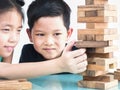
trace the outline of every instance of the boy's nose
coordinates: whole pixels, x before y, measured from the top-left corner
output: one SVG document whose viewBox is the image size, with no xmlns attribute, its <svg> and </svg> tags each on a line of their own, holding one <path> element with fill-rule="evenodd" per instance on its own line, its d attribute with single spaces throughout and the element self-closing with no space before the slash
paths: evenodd
<svg viewBox="0 0 120 90">
<path fill-rule="evenodd" d="M 45 44 L 48 45 L 52 45 L 54 43 L 54 39 L 51 37 L 47 37 L 45 41 Z"/>
</svg>

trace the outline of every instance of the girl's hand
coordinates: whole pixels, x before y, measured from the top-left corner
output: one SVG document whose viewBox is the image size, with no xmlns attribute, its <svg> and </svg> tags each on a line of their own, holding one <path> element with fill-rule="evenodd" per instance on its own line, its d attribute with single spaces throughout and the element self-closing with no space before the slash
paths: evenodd
<svg viewBox="0 0 120 90">
<path fill-rule="evenodd" d="M 62 58 L 60 60 L 60 64 L 63 72 L 77 73 L 81 73 L 81 72 L 85 71 L 88 63 L 87 62 L 87 56 L 85 52 L 87 50 L 80 48 L 82 49 L 78 49 L 74 51 L 71 51 L 72 46 L 73 48 L 74 42 L 70 42 L 65 48 L 60 58 Z"/>
</svg>

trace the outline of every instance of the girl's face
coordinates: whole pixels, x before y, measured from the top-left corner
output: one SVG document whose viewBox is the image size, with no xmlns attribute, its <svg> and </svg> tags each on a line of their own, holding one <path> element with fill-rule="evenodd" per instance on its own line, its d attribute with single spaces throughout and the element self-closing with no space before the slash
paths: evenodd
<svg viewBox="0 0 120 90">
<path fill-rule="evenodd" d="M 20 14 L 15 10 L 13 8 L 13 10 L 0 14 L 0 56 L 4 57 L 8 57 L 13 51 L 15 47 L 18 42 L 20 37 L 20 33 L 22 26 L 22 18 Z"/>
<path fill-rule="evenodd" d="M 71 35 L 72 31 L 72 29 L 70 29 L 67 31 L 66 27 L 64 25 L 63 20 L 61 16 L 57 16 L 59 17 L 43 17 L 39 19 L 35 22 L 31 33 L 28 29 L 28 34 L 30 38 L 30 40 L 34 43 L 34 47 L 37 52 L 41 54 L 47 59 L 52 59 L 57 57 L 61 55 L 61 53 L 63 50 L 68 39 Z"/>
</svg>

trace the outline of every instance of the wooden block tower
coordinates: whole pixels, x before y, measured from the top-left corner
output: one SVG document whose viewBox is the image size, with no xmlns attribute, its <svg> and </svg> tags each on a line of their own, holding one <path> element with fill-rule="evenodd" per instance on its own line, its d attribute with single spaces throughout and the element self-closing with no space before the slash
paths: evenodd
<svg viewBox="0 0 120 90">
<path fill-rule="evenodd" d="M 108 24 L 111 23 L 116 23 L 117 21 L 117 10 L 115 6 L 108 3 L 108 0 L 86 0 L 86 5 L 78 6 L 78 23 L 86 23 L 86 28 L 84 29 L 79 29 L 78 32 L 78 42 L 76 43 L 76 47 L 80 48 L 83 47 L 87 48 L 88 62 L 87 70 L 86 71 L 82 73 L 83 77 L 83 80 L 79 81 L 78 82 L 78 86 L 82 87 L 91 88 L 95 88 L 104 90 L 118 85 L 118 80 L 114 79 L 114 75 L 109 73 L 109 69 L 116 69 L 117 67 L 117 59 L 113 57 L 113 52 L 119 48 L 113 44 L 113 40 L 114 40 L 118 39 L 117 30 L 117 28 L 110 28 Z"/>
</svg>

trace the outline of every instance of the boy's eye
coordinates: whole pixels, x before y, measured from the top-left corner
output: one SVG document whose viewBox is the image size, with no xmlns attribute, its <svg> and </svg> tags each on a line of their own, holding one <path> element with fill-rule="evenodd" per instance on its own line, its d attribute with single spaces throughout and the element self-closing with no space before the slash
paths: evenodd
<svg viewBox="0 0 120 90">
<path fill-rule="evenodd" d="M 63 34 L 61 33 L 54 33 L 56 34 L 53 34 L 57 36 Z"/>
<path fill-rule="evenodd" d="M 35 34 L 38 36 L 44 36 L 44 34 Z"/>
</svg>

